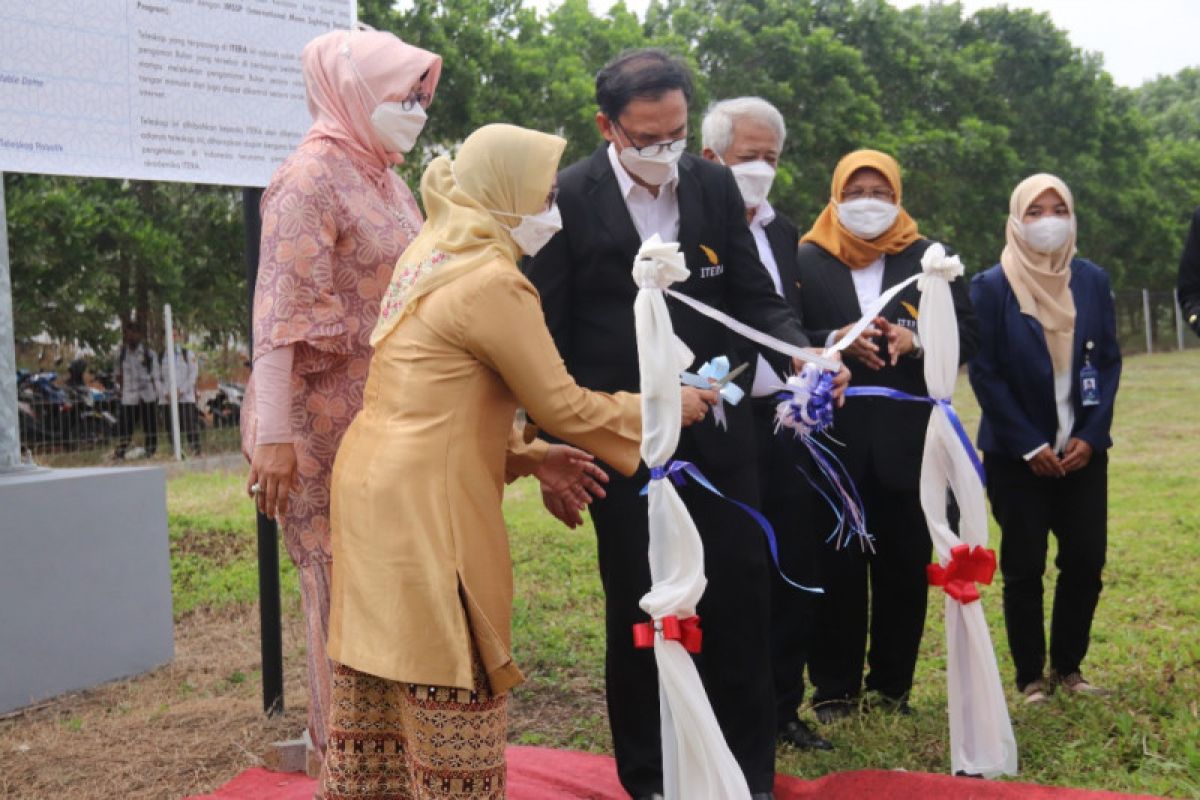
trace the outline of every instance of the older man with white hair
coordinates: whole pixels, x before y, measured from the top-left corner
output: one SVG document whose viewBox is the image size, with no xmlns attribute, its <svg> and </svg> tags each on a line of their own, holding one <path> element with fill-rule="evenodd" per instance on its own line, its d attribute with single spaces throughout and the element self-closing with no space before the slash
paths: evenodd
<svg viewBox="0 0 1200 800">
<path fill-rule="evenodd" d="M 761 261 L 777 290 L 799 315 L 801 286 L 796 258 L 799 236 L 796 226 L 773 208 L 767 200 L 787 133 L 782 114 L 767 101 L 757 97 L 742 97 L 714 103 L 702 122 L 702 156 L 730 167 L 745 202 L 747 219 Z M 790 578 L 806 585 L 818 584 L 820 533 L 811 526 L 813 515 L 805 511 L 815 499 L 795 467 L 810 468 L 808 454 L 788 432 L 775 434 L 775 389 L 784 381 L 764 358 L 758 355 L 751 398 L 760 443 L 759 452 L 761 507 L 778 534 L 780 566 Z M 803 674 L 813 634 L 815 607 L 812 595 L 790 586 L 774 574 L 772 588 L 771 631 L 778 739 L 800 749 L 832 750 L 831 743 L 813 731 L 797 714 L 804 695 Z"/>
</svg>

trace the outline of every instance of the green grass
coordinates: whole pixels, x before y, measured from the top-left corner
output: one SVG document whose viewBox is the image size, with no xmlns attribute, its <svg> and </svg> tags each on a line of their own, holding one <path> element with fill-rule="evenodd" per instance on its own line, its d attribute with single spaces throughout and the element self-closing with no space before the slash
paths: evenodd
<svg viewBox="0 0 1200 800">
<path fill-rule="evenodd" d="M 198 608 L 219 609 L 233 605 L 257 602 L 258 584 L 255 518 L 252 506 L 244 492 L 244 476 L 236 473 L 216 472 L 212 473 L 186 473 L 168 481 L 168 518 L 175 617 L 180 617 Z M 299 591 L 295 568 L 280 546 L 282 594 L 285 600 L 298 597 Z"/>
<path fill-rule="evenodd" d="M 1021 781 L 1200 798 L 1200 594 L 1195 587 L 1200 574 L 1200 402 L 1200 351 L 1128 358 L 1118 404 L 1110 473 L 1110 519 L 1108 565 L 1085 672 L 1092 681 L 1116 691 L 1109 699 L 1054 697 L 1042 707 L 1026 708 L 1017 701 L 1005 638 L 998 585 L 983 589 L 983 600 L 1020 748 Z M 509 489 L 506 501 L 516 584 L 513 639 L 516 656 L 530 682 L 517 690 L 519 698 L 567 694 L 575 688 L 593 691 L 603 686 L 603 598 L 595 566 L 595 540 L 590 525 L 570 532 L 543 513 L 535 483 L 522 480 Z M 168 486 L 177 616 L 196 608 L 253 602 L 256 593 L 253 518 L 236 474 L 192 474 L 173 479 Z M 892 768 L 944 772 L 949 769 L 941 595 L 931 596 L 910 718 L 878 712 L 855 716 L 824 729 L 838 748 L 830 754 L 780 750 L 779 771 L 812 778 L 833 771 L 864 768 Z M 560 703 L 561 713 L 577 715 L 566 725 L 521 733 L 522 743 L 596 750 L 608 748 L 607 730 L 594 708 Z M 979 414 L 963 378 L 956 404 L 973 434 Z M 294 570 L 283 555 L 285 595 L 296 595 Z M 1053 546 L 1047 569 L 1047 604 L 1055 576 Z M 992 547 L 999 542 L 993 526 Z"/>
</svg>

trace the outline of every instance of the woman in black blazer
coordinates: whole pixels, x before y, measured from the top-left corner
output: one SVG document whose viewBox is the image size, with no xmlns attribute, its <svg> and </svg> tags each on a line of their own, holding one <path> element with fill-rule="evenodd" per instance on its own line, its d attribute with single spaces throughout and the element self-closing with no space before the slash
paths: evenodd
<svg viewBox="0 0 1200 800">
<path fill-rule="evenodd" d="M 1076 257 L 1076 227 L 1072 195 L 1065 183 L 1053 175 L 1037 174 L 1018 184 L 1012 195 L 1001 263 L 973 278 L 970 294 L 979 317 L 983 345 L 970 363 L 970 380 L 983 412 L 977 444 L 984 453 L 988 495 L 1001 532 L 1001 565 L 1006 626 L 1019 689 L 1029 703 L 1042 702 L 1057 685 L 1072 693 L 1096 694 L 1102 691 L 1082 677 L 1080 667 L 1088 647 L 1092 620 L 1101 590 L 1107 531 L 1107 449 L 1121 367 L 1112 294 L 1106 273 L 1093 263 Z M 1050 632 L 1050 673 L 1043 676 L 1046 658 L 1042 589 L 1049 532 L 1058 538 L 1058 576 Z"/>
<path fill-rule="evenodd" d="M 863 551 L 857 542 L 838 550 L 831 545 L 823 549 L 821 565 L 825 594 L 818 600 L 817 633 L 809 664 L 815 714 L 823 723 L 853 710 L 863 685 L 864 659 L 870 667 L 864 684 L 887 705 L 905 711 L 924 625 L 928 592 L 926 573 L 932 547 L 918 492 L 924 440 L 931 407 L 926 404 L 857 396 L 836 411 L 829 445 L 846 467 L 862 498 L 868 532 L 874 537 L 874 552 Z M 887 154 L 863 149 L 846 155 L 834 170 L 829 204 L 803 238 L 797 255 L 802 323 L 812 343 L 830 345 L 861 317 L 864 308 L 888 288 L 921 271 L 921 257 L 930 245 L 903 207 L 899 165 Z M 875 320 L 844 353 L 855 385 L 875 385 L 925 397 L 922 350 L 916 324 L 921 293 L 912 284 L 883 308 Z M 965 284 L 956 280 L 951 287 L 958 319 L 962 359 L 972 355 L 979 339 Z"/>
</svg>

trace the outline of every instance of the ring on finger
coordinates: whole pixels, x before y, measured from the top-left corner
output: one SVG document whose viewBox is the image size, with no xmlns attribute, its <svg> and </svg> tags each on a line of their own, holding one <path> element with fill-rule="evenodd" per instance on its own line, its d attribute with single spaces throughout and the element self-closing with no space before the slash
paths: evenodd
<svg viewBox="0 0 1200 800">
<path fill-rule="evenodd" d="M 262 490 L 260 483 L 256 482 L 249 488 L 250 495 L 258 495 Z"/>
</svg>

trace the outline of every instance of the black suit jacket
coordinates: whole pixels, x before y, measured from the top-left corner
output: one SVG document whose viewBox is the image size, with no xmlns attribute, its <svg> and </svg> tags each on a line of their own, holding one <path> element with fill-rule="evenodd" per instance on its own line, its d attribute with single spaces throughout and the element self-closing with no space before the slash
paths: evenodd
<svg viewBox="0 0 1200 800">
<path fill-rule="evenodd" d="M 836 413 L 831 437 L 846 446 L 832 445 L 853 478 L 860 479 L 870 471 L 887 487 L 899 490 L 915 490 L 918 485 L 926 429 L 930 411 L 928 404 L 882 398 L 850 398 Z M 850 269 L 816 244 L 809 242 L 800 246 L 797 257 L 801 285 L 801 315 L 809 338 L 822 346 L 831 332 L 860 319 L 861 313 Z M 884 386 L 920 396 L 927 395 L 922 359 L 904 356 L 895 367 L 887 366 L 876 372 L 852 357 L 845 360 L 852 373 L 851 386 Z M 979 329 L 964 278 L 951 283 L 960 340 L 960 363 L 965 363 L 979 348 Z M 883 292 L 921 270 L 920 259 L 931 242 L 922 238 L 897 255 L 886 255 L 882 288 Z M 915 330 L 920 293 L 915 284 L 906 288 L 884 308 L 881 315 L 891 323 L 904 325 Z M 881 358 L 889 360 L 885 339 L 879 339 Z"/>
<path fill-rule="evenodd" d="M 791 221 L 777 211 L 774 219 L 764 227 L 768 244 L 773 255 L 780 278 L 780 283 L 784 299 L 798 317 L 801 311 L 800 300 L 800 277 L 796 259 L 799 242 L 799 231 Z M 756 344 L 739 338 L 740 355 L 743 360 L 750 361 L 752 365 L 747 371 L 751 384 L 753 380 L 753 372 L 757 354 Z M 777 372 L 790 372 L 790 361 L 779 362 L 773 359 L 771 354 L 766 354 Z"/>
<path fill-rule="evenodd" d="M 641 243 L 603 145 L 589 157 L 560 172 L 558 201 L 564 228 L 526 266 L 526 273 L 539 290 L 547 324 L 570 373 L 581 386 L 602 391 L 638 391 L 640 384 L 633 311 L 637 288 L 632 278 L 632 263 Z M 740 193 L 729 169 L 685 153 L 678 167 L 679 241 L 691 277 L 672 288 L 724 311 L 757 329 L 802 347 L 809 344 L 791 308 L 775 292 L 770 277 L 758 259 L 756 246 L 747 226 Z M 683 430 L 677 457 L 729 468 L 754 460 L 755 451 L 749 402 L 727 406 L 728 431 L 717 428 L 711 418 Z M 727 355 L 734 367 L 745 358 L 745 342 L 720 325 L 668 297 L 675 332 L 695 354 L 694 370 L 713 357 Z M 748 369 L 738 381 L 747 391 L 752 377 Z"/>
<path fill-rule="evenodd" d="M 1192 324 L 1190 319 L 1194 315 L 1200 316 L 1200 207 L 1194 213 L 1180 261 L 1178 276 L 1178 297 L 1185 316 L 1198 335 L 1200 335 L 1200 323 Z"/>
<path fill-rule="evenodd" d="M 764 229 L 779 271 L 781 286 L 784 298 L 793 309 L 798 316 L 801 312 L 800 290 L 801 286 L 799 267 L 797 259 L 799 243 L 799 231 L 791 221 L 776 210 L 776 216 Z"/>
</svg>

